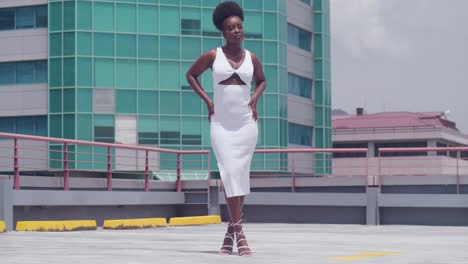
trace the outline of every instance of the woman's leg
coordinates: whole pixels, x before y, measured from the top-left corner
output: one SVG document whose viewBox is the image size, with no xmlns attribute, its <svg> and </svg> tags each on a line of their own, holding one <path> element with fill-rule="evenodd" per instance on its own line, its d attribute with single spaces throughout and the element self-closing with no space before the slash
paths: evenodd
<svg viewBox="0 0 468 264">
<path fill-rule="evenodd" d="M 233 245 L 235 238 L 234 229 L 234 225 L 233 227 L 231 219 L 231 214 L 229 208 L 229 206 L 227 206 L 228 210 L 228 225 L 223 242 L 223 244 L 220 250 L 219 249 L 219 254 L 225 255 L 229 255 L 232 253 L 233 249 Z M 226 193 L 224 193 L 226 201 L 227 201 L 227 198 Z"/>
<path fill-rule="evenodd" d="M 233 223 L 236 236 L 237 246 L 239 255 L 251 255 L 252 253 L 248 246 L 247 241 L 242 228 L 242 222 L 241 218 L 242 214 L 242 209 L 244 198 L 244 196 L 239 196 L 235 197 L 227 198 L 227 203 L 228 209 L 230 213 L 231 219 L 231 223 Z"/>
</svg>

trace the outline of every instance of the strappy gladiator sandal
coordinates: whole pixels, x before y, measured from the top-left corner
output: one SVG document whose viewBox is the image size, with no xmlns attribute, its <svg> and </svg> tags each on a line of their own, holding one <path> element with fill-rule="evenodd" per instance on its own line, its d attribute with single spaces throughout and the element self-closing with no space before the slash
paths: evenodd
<svg viewBox="0 0 468 264">
<path fill-rule="evenodd" d="M 234 233 L 236 237 L 236 244 L 239 256 L 251 256 L 253 255 L 253 251 L 251 250 L 250 249 L 248 245 L 242 246 L 239 247 L 239 243 L 242 241 L 247 241 L 246 237 L 243 231 L 237 232 L 235 228 L 237 226 L 241 226 L 242 228 L 242 219 L 239 220 L 239 221 L 234 224 L 233 225 L 234 229 Z M 240 249 L 246 249 L 248 250 L 244 250 L 240 251 Z"/>
<path fill-rule="evenodd" d="M 230 239 L 232 242 L 233 245 L 235 238 L 234 224 L 228 223 L 228 229 L 225 235 L 225 239 Z M 224 244 L 224 240 L 221 249 L 217 252 L 221 255 L 230 255 L 232 254 L 233 246 Z M 229 229 L 232 228 L 233 232 L 231 233 L 229 233 Z"/>
</svg>

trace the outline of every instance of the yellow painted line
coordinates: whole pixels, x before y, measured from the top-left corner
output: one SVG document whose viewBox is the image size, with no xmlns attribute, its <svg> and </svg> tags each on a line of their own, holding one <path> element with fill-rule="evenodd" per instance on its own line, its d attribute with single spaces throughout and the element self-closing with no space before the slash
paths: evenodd
<svg viewBox="0 0 468 264">
<path fill-rule="evenodd" d="M 176 217 L 170 218 L 169 226 L 175 226 L 196 225 L 213 224 L 217 224 L 221 223 L 221 217 L 218 215 L 211 215 L 209 216 L 205 216 L 185 217 Z"/>
<path fill-rule="evenodd" d="M 16 231 L 69 231 L 90 230 L 97 230 L 97 225 L 95 220 L 80 220 L 74 221 L 21 221 L 17 222 Z"/>
<path fill-rule="evenodd" d="M 385 256 L 390 255 L 397 255 L 401 253 L 399 252 L 365 252 L 360 254 L 351 256 L 347 256 L 332 258 L 330 260 L 342 261 L 346 261 L 362 259 L 368 258 Z"/>
<path fill-rule="evenodd" d="M 4 221 L 0 221 L 0 233 L 6 232 L 6 225 Z"/>
<path fill-rule="evenodd" d="M 163 226 L 167 226 L 166 218 L 146 218 L 144 219 L 131 219 L 109 220 L 105 220 L 103 226 L 104 229 L 126 229 L 145 228 Z"/>
</svg>

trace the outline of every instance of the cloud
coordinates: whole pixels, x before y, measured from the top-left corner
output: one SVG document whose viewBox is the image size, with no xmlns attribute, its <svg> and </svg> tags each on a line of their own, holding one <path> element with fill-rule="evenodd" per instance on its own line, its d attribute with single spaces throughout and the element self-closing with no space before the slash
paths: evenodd
<svg viewBox="0 0 468 264">
<path fill-rule="evenodd" d="M 364 106 L 369 113 L 384 111 L 438 111 L 451 110 L 450 119 L 456 122 L 463 132 L 468 133 L 468 107 L 466 101 L 468 92 L 466 72 L 468 68 L 468 17 L 465 13 L 468 8 L 468 0 L 452 0 L 448 1 L 432 0 L 331 0 L 332 108 L 340 108 L 352 113 L 354 108 Z"/>
<path fill-rule="evenodd" d="M 379 14 L 381 13 L 382 0 L 336 0 L 331 2 L 332 16 L 333 21 L 332 26 L 332 40 L 338 42 L 338 44 L 347 49 L 352 57 L 357 58 L 364 56 L 369 53 L 387 54 L 389 56 L 396 56 L 403 57 L 407 55 L 410 51 L 409 43 L 402 39 L 391 31 L 388 26 L 383 23 L 382 18 Z"/>
</svg>

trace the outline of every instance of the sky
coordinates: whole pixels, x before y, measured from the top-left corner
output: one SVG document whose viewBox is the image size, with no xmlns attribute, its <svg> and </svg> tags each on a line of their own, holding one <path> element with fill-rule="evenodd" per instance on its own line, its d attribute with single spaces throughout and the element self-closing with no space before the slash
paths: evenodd
<svg viewBox="0 0 468 264">
<path fill-rule="evenodd" d="M 448 119 L 455 122 L 463 133 L 468 134 L 468 14 L 468 0 L 331 0 L 331 22 L 332 109 L 342 109 L 349 113 L 355 112 L 355 107 L 364 107 L 367 113 L 387 111 L 442 112 L 448 110 Z"/>
</svg>

